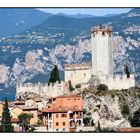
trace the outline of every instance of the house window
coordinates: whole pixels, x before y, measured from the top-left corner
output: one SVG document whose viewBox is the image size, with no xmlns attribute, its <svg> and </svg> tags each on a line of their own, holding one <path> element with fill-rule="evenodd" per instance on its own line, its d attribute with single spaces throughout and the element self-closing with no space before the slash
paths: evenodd
<svg viewBox="0 0 140 140">
<path fill-rule="evenodd" d="M 67 117 L 67 114 L 61 114 L 61 117 Z"/>
<path fill-rule="evenodd" d="M 60 117 L 59 116 L 59 114 L 56 114 L 56 118 Z"/>
<path fill-rule="evenodd" d="M 59 126 L 59 122 L 56 122 L 56 126 Z"/>
<path fill-rule="evenodd" d="M 64 127 L 66 125 L 64 121 L 63 124 Z"/>
</svg>

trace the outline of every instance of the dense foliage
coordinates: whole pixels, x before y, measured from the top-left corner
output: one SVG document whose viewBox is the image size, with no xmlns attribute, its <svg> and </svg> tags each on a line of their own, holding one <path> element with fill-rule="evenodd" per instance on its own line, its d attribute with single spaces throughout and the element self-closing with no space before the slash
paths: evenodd
<svg viewBox="0 0 140 140">
<path fill-rule="evenodd" d="M 60 81 L 59 70 L 58 69 L 56 65 L 55 65 L 52 71 L 50 76 L 49 83 L 55 83 L 57 81 L 61 82 Z"/>
<path fill-rule="evenodd" d="M 126 64 L 125 69 L 125 73 L 127 76 L 128 79 L 130 76 L 130 72 L 128 66 Z"/>
<path fill-rule="evenodd" d="M 23 129 L 22 127 L 23 131 L 28 131 L 29 129 L 30 120 L 32 117 L 32 115 L 30 114 L 25 113 L 21 113 L 18 117 L 20 120 L 22 124 Z"/>
<path fill-rule="evenodd" d="M 132 127 L 140 127 L 140 107 L 138 110 L 134 112 L 132 119 L 130 119 L 130 123 Z"/>
<path fill-rule="evenodd" d="M 5 102 L 2 115 L 2 119 L 1 126 L 2 132 L 13 132 L 13 129 L 11 121 L 10 111 L 8 107 L 8 103 L 7 98 L 5 98 Z"/>
<path fill-rule="evenodd" d="M 108 88 L 105 84 L 101 84 L 97 86 L 97 90 L 100 91 L 107 91 L 108 89 Z"/>
</svg>

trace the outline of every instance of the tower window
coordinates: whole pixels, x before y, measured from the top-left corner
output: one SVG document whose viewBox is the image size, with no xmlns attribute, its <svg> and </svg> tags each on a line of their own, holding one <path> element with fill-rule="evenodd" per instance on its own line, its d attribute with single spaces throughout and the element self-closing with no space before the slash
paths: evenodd
<svg viewBox="0 0 140 140">
<path fill-rule="evenodd" d="M 86 77 L 86 73 L 84 73 L 84 79 Z"/>
<path fill-rule="evenodd" d="M 105 36 L 105 32 L 102 32 L 102 36 Z"/>
</svg>

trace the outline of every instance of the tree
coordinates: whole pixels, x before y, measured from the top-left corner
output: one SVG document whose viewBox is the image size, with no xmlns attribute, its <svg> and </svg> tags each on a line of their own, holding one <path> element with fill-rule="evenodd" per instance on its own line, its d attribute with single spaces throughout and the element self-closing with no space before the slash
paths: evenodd
<svg viewBox="0 0 140 140">
<path fill-rule="evenodd" d="M 98 131 L 101 132 L 101 128 L 99 120 L 98 123 Z"/>
<path fill-rule="evenodd" d="M 29 129 L 28 126 L 30 122 L 30 120 L 32 117 L 32 115 L 30 114 L 25 113 L 21 113 L 18 117 L 21 121 L 23 126 L 24 131 L 27 131 Z"/>
<path fill-rule="evenodd" d="M 133 113 L 133 117 L 130 121 L 131 126 L 134 127 L 140 127 L 140 107 L 138 110 Z"/>
<path fill-rule="evenodd" d="M 126 65 L 124 70 L 126 75 L 127 75 L 127 78 L 131 77 L 130 76 L 130 72 L 127 65 Z"/>
<path fill-rule="evenodd" d="M 130 112 L 129 107 L 125 102 L 121 108 L 121 113 L 125 116 L 129 115 Z"/>
<path fill-rule="evenodd" d="M 11 121 L 10 111 L 9 111 L 7 98 L 5 98 L 5 103 L 3 108 L 2 119 L 1 126 L 2 124 L 2 131 L 5 132 L 13 132 L 13 127 Z"/>
<path fill-rule="evenodd" d="M 49 81 L 49 85 L 51 83 L 56 83 L 54 82 L 59 81 L 60 84 L 60 82 L 59 71 L 56 65 L 55 65 L 51 73 Z"/>
<path fill-rule="evenodd" d="M 97 90 L 100 91 L 107 91 L 108 89 L 108 87 L 104 84 L 100 84 L 99 86 L 98 84 Z"/>
<path fill-rule="evenodd" d="M 69 90 L 71 91 L 75 90 L 74 89 L 72 85 L 70 79 L 68 82 L 69 86 Z"/>
<path fill-rule="evenodd" d="M 91 117 L 85 117 L 83 120 L 83 122 L 85 126 L 89 126 L 90 124 Z"/>
</svg>

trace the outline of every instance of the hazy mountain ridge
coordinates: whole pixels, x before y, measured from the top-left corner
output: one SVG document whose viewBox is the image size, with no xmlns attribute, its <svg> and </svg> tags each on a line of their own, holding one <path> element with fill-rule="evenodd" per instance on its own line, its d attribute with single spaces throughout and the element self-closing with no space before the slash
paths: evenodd
<svg viewBox="0 0 140 140">
<path fill-rule="evenodd" d="M 31 28 L 31 27 L 35 26 L 44 21 L 44 20 L 50 16 L 52 16 L 52 14 L 43 12 L 35 9 L 36 8 L 0 8 L 0 15 L 1 19 L 0 26 L 0 37 L 4 37 L 20 33 L 26 30 Z"/>
</svg>

